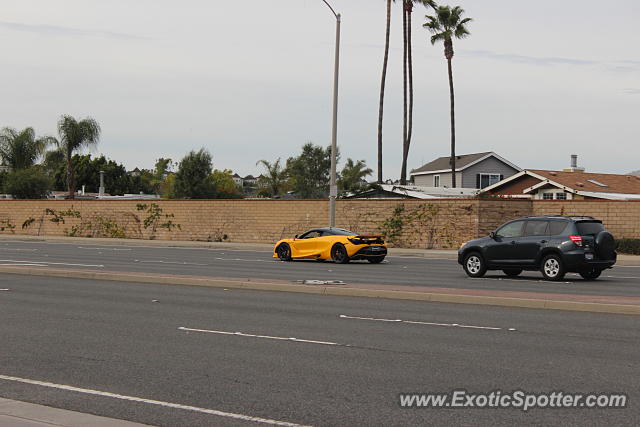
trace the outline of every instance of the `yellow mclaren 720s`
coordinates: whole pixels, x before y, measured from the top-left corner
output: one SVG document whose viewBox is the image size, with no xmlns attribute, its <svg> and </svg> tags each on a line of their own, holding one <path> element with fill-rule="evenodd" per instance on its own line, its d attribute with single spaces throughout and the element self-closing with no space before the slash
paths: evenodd
<svg viewBox="0 0 640 427">
<path fill-rule="evenodd" d="M 332 260 L 337 263 L 347 263 L 351 260 L 365 259 L 371 263 L 381 263 L 387 254 L 387 248 L 381 235 L 362 235 L 346 230 L 338 228 L 315 228 L 293 238 L 280 240 L 275 244 L 273 257 L 285 261 L 296 259 Z"/>
</svg>

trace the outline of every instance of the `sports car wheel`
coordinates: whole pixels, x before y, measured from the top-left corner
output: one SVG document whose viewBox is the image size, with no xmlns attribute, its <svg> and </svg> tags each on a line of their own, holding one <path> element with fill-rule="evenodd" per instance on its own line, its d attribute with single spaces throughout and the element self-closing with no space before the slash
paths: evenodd
<svg viewBox="0 0 640 427">
<path fill-rule="evenodd" d="M 346 249 L 342 244 L 338 243 L 339 244 L 334 245 L 331 250 L 331 256 L 334 262 L 342 264 L 350 262 L 349 261 L 349 259 L 348 254 Z"/>
<path fill-rule="evenodd" d="M 291 261 L 291 250 L 290 246 L 286 243 L 282 243 L 277 247 L 276 252 L 278 256 L 281 261 Z"/>
<path fill-rule="evenodd" d="M 384 259 L 385 258 L 384 256 L 380 256 L 380 257 L 371 258 L 367 258 L 367 260 L 369 263 L 376 264 L 381 263 Z"/>
</svg>

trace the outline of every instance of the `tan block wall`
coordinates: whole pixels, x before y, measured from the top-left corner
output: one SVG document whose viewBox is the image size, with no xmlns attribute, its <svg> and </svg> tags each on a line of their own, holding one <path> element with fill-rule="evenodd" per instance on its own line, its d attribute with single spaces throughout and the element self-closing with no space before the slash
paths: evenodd
<svg viewBox="0 0 640 427">
<path fill-rule="evenodd" d="M 533 201 L 533 208 L 534 215 L 556 214 L 569 215 L 588 215 L 602 220 L 606 228 L 617 238 L 640 238 L 640 201 L 609 201 L 589 199 L 585 200 L 559 201 Z"/>
<path fill-rule="evenodd" d="M 496 229 L 500 225 L 510 220 L 525 216 L 533 215 L 532 208 L 532 200 L 502 199 L 481 199 L 479 203 L 480 208 L 478 232 L 477 237 L 485 236 Z"/>
<path fill-rule="evenodd" d="M 153 201 L 117 200 L 81 200 L 69 201 L 37 200 L 1 200 L 0 205 L 0 234 L 59 236 L 69 235 L 76 228 L 78 236 L 111 237 L 109 230 L 119 230 L 128 238 L 146 239 L 272 243 L 284 237 L 289 237 L 314 227 L 326 226 L 328 222 L 328 200 L 157 200 Z M 498 199 L 472 199 L 402 200 L 377 199 L 373 200 L 338 200 L 336 211 L 337 226 L 363 234 L 382 232 L 385 221 L 397 224 L 396 246 L 416 248 L 457 248 L 461 242 L 487 234 L 501 224 L 511 219 L 528 215 L 551 214 L 568 214 L 591 215 L 602 219 L 615 236 L 640 238 L 640 202 L 580 201 L 541 201 Z M 174 214 L 171 218 L 160 218 L 159 223 L 169 220 L 181 226 L 171 231 L 158 227 L 155 233 L 143 225 L 149 214 L 135 208 L 140 203 L 148 204 L 155 203 L 162 209 L 162 214 Z M 51 221 L 61 213 L 69 210 L 79 212 L 80 218 L 66 215 L 63 223 Z M 400 207 L 404 209 L 400 215 L 394 215 L 394 211 Z"/>
</svg>

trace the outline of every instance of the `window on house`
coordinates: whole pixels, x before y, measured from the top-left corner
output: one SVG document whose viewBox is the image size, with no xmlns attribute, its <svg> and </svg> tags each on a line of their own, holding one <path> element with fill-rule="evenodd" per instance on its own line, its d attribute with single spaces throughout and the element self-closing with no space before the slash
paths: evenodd
<svg viewBox="0 0 640 427">
<path fill-rule="evenodd" d="M 567 197 L 566 193 L 562 192 L 558 192 L 557 194 L 556 192 L 556 199 L 559 200 L 566 200 L 567 198 Z"/>
<path fill-rule="evenodd" d="M 440 175 L 434 175 L 434 187 L 440 187 Z"/>
<path fill-rule="evenodd" d="M 552 193 L 543 193 L 543 200 L 553 200 L 554 198 L 554 194 Z"/>
<path fill-rule="evenodd" d="M 476 187 L 481 189 L 489 186 L 495 184 L 503 179 L 503 175 L 497 174 L 480 173 L 476 175 Z"/>
</svg>

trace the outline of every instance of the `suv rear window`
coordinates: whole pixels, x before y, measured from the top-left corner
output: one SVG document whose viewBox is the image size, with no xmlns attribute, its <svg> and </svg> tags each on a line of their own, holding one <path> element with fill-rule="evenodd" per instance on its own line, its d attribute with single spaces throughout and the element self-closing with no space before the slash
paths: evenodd
<svg viewBox="0 0 640 427">
<path fill-rule="evenodd" d="M 600 222 L 592 221 L 586 222 L 588 221 L 582 221 L 576 223 L 577 230 L 579 235 L 595 235 L 604 230 L 605 230 L 604 225 Z"/>
<path fill-rule="evenodd" d="M 547 235 L 547 231 L 548 221 L 543 221 L 535 220 L 533 221 L 527 221 L 524 232 L 524 236 L 542 236 Z"/>
<path fill-rule="evenodd" d="M 549 234 L 553 236 L 556 235 L 562 235 L 568 223 L 567 221 L 550 221 L 549 228 Z"/>
</svg>

